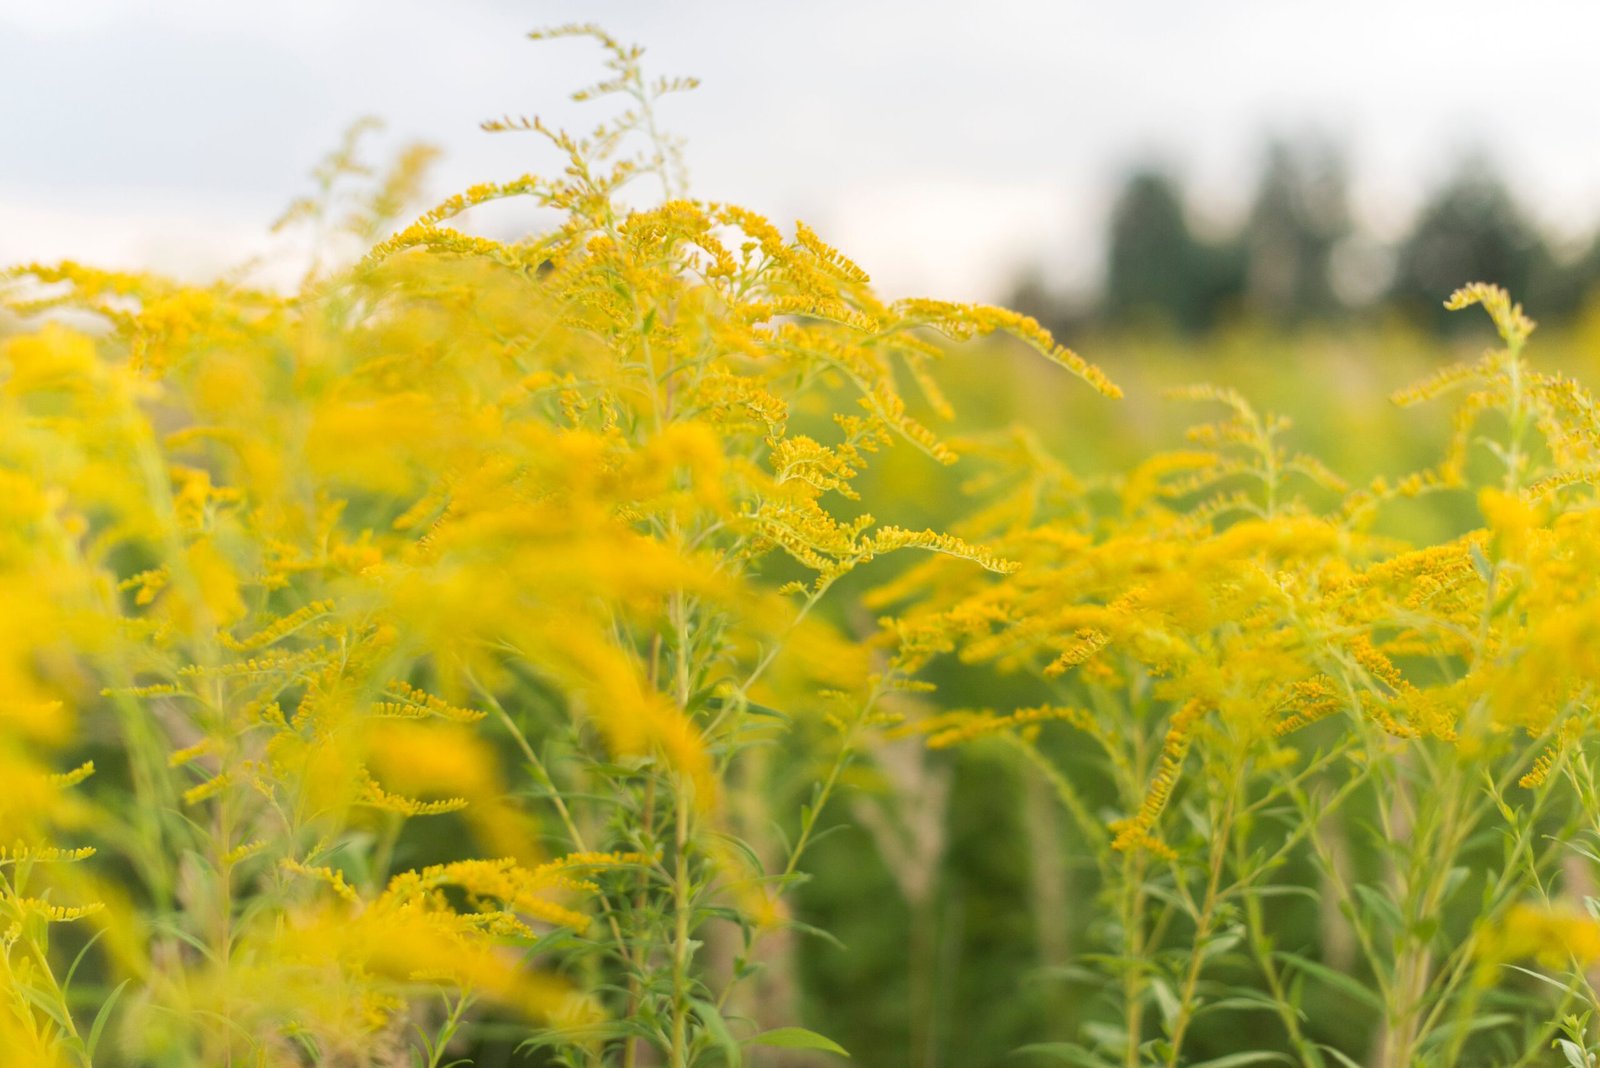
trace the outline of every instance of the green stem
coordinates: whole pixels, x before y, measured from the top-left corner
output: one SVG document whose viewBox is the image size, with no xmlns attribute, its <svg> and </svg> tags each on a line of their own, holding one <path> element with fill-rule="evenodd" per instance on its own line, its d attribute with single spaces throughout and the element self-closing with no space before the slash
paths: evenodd
<svg viewBox="0 0 1600 1068">
<path fill-rule="evenodd" d="M 1125 853 L 1122 867 L 1123 893 L 1120 897 L 1124 935 L 1124 950 L 1127 960 L 1123 970 L 1124 1036 L 1124 1068 L 1139 1068 L 1143 1013 L 1142 1002 L 1145 981 L 1143 959 L 1146 949 L 1144 930 L 1146 853 L 1141 848 Z"/>
<path fill-rule="evenodd" d="M 1386 1032 L 1381 1063 L 1389 1068 L 1406 1068 L 1413 1063 L 1423 1033 L 1424 1009 L 1433 961 L 1431 932 L 1439 915 L 1454 862 L 1475 821 L 1465 818 L 1463 790 L 1456 760 L 1448 761 L 1450 775 L 1428 774 L 1431 816 L 1416 831 L 1417 840 L 1411 852 L 1412 866 L 1406 877 L 1404 900 L 1409 908 L 1386 1008 Z"/>
<path fill-rule="evenodd" d="M 688 849 L 690 838 L 690 798 L 688 785 L 680 776 L 674 800 L 676 811 L 675 840 L 676 853 L 673 884 L 675 919 L 672 966 L 672 985 L 673 993 L 670 1067 L 675 1068 L 688 1068 L 687 1026 L 691 1000 L 689 990 L 691 891 Z"/>
<path fill-rule="evenodd" d="M 1205 959 L 1204 950 L 1217 916 L 1228 847 L 1233 837 L 1234 818 L 1242 791 L 1245 761 L 1234 761 L 1234 770 L 1219 823 L 1211 828 L 1211 845 L 1205 894 L 1198 915 L 1187 969 L 1179 1001 L 1179 1011 L 1172 1028 L 1170 1040 L 1171 1046 L 1166 1063 L 1173 1068 L 1179 1063 L 1184 1037 L 1194 1014 L 1197 987 Z"/>
<path fill-rule="evenodd" d="M 436 1041 L 432 1046 L 427 1068 L 441 1068 L 448 1045 L 460 1028 L 465 1011 L 470 1002 L 470 998 L 464 995 L 457 998 L 445 1020 L 441 1025 Z"/>
</svg>

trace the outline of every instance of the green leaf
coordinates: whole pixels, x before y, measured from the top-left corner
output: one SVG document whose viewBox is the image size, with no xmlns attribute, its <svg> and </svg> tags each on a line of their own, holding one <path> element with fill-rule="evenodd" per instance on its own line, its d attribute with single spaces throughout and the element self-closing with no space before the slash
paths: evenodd
<svg viewBox="0 0 1600 1068">
<path fill-rule="evenodd" d="M 1569 993 L 1570 985 L 1556 980 L 1548 976 L 1521 966 L 1512 964 L 1504 964 L 1505 968 L 1525 974 L 1560 991 L 1564 994 Z"/>
<path fill-rule="evenodd" d="M 1282 1053 L 1271 1051 L 1254 1051 L 1231 1054 L 1195 1064 L 1190 1068 L 1240 1068 L 1240 1066 L 1272 1062 L 1294 1064 L 1294 1060 Z"/>
<path fill-rule="evenodd" d="M 1495 1028 L 1517 1022 L 1517 1017 L 1507 1013 L 1487 1013 L 1470 1017 L 1464 1021 L 1453 1021 L 1442 1025 L 1432 1030 L 1427 1036 L 1424 1044 L 1425 1048 L 1430 1049 L 1440 1046 L 1454 1039 L 1458 1032 L 1472 1033 L 1482 1030 Z"/>
<path fill-rule="evenodd" d="M 1259 995 L 1247 994 L 1210 1001 L 1196 1007 L 1193 1016 L 1198 1017 L 1203 1014 L 1220 1011 L 1251 1011 L 1282 1012 L 1281 1008 L 1275 1000 Z"/>
<path fill-rule="evenodd" d="M 88 1059 L 92 1062 L 104 1028 L 109 1019 L 114 1006 L 125 989 L 132 980 L 125 979 L 113 989 L 100 1006 L 85 1042 L 85 1052 Z"/>
<path fill-rule="evenodd" d="M 734 1039 L 717 1007 L 710 1002 L 700 999 L 692 999 L 696 1015 L 704 1025 L 715 1046 L 723 1051 L 726 1057 L 728 1068 L 739 1068 L 742 1064 L 742 1053 L 739 1043 Z"/>
<path fill-rule="evenodd" d="M 747 1040 L 747 1044 L 789 1049 L 815 1050 L 832 1053 L 847 1058 L 851 1055 L 843 1048 L 825 1036 L 801 1027 L 783 1027 L 761 1033 Z"/>
<path fill-rule="evenodd" d="M 1083 1066 L 1083 1068 L 1102 1068 L 1105 1063 L 1104 1057 L 1097 1056 L 1078 1044 L 1065 1042 L 1050 1042 L 1026 1045 L 1013 1051 L 1011 1056 L 1030 1055 L 1040 1055 L 1056 1059 L 1065 1063 Z"/>
<path fill-rule="evenodd" d="M 764 867 L 760 857 L 756 853 L 752 846 L 739 837 L 729 834 L 713 832 L 710 836 L 726 845 L 729 849 L 742 855 L 753 872 L 760 873 L 764 871 Z"/>
<path fill-rule="evenodd" d="M 1370 916 L 1374 916 L 1391 931 L 1400 931 L 1405 929 L 1405 921 L 1396 905 L 1382 893 L 1373 887 L 1366 885 L 1357 885 L 1354 889 Z"/>
<path fill-rule="evenodd" d="M 1242 936 L 1234 932 L 1226 932 L 1210 939 L 1201 947 L 1199 951 L 1203 959 L 1209 959 L 1224 954 L 1238 945 L 1242 940 Z"/>
<path fill-rule="evenodd" d="M 1348 1056 L 1334 1047 L 1322 1044 L 1318 1044 L 1318 1049 L 1329 1054 L 1347 1068 L 1363 1068 L 1360 1064 L 1352 1059 Z"/>
<path fill-rule="evenodd" d="M 102 928 L 87 940 L 84 946 L 79 950 L 60 985 L 63 991 L 70 989 L 77 970 L 91 947 L 103 936 L 107 928 Z"/>
<path fill-rule="evenodd" d="M 1250 896 L 1263 899 L 1272 897 L 1291 896 L 1302 896 L 1314 901 L 1321 901 L 1321 896 L 1318 890 L 1310 887 L 1282 884 L 1257 887 L 1250 890 Z"/>
<path fill-rule="evenodd" d="M 827 930 L 795 920 L 790 920 L 783 923 L 784 929 L 796 931 L 803 934 L 820 939 L 841 950 L 849 949 L 844 942 Z"/>
<path fill-rule="evenodd" d="M 1573 1068 L 1592 1068 L 1592 1063 L 1588 1055 L 1581 1047 L 1566 1039 L 1556 1039 L 1553 1044 L 1561 1050 L 1569 1065 Z"/>
<path fill-rule="evenodd" d="M 1297 970 L 1303 971 L 1326 984 L 1377 1011 L 1381 1011 L 1382 1003 L 1377 994 L 1351 977 L 1319 963 L 1289 952 L 1280 952 L 1274 955 Z"/>
<path fill-rule="evenodd" d="M 1156 979 L 1151 981 L 1150 988 L 1155 997 L 1159 1010 L 1164 1022 L 1170 1029 L 1181 1012 L 1179 1000 L 1171 988 L 1164 980 Z"/>
</svg>

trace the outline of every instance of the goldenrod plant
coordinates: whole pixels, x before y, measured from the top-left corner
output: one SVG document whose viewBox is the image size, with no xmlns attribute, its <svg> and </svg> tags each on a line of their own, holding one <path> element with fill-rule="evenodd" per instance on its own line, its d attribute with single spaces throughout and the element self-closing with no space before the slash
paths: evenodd
<svg viewBox="0 0 1600 1068">
<path fill-rule="evenodd" d="M 1089 1000 L 1077 1038 L 1030 1047 L 1035 1054 L 1077 1064 L 1547 1064 L 1562 1024 L 1594 997 L 1584 970 L 1595 961 L 1591 857 L 1595 789 L 1583 741 L 1591 734 L 1593 584 L 1595 406 L 1573 380 L 1535 370 L 1524 350 L 1534 324 L 1498 287 L 1474 283 L 1453 295 L 1449 307 L 1483 306 L 1504 346 L 1395 395 L 1404 406 L 1462 390 L 1448 455 L 1433 469 L 1351 490 L 1321 463 L 1287 448 L 1287 421 L 1259 414 L 1230 388 L 1186 387 L 1178 396 L 1221 406 L 1225 418 L 1189 430 L 1190 448 L 1160 455 L 1097 491 L 1042 463 L 986 481 L 1016 488 L 976 514 L 966 530 L 1021 565 L 1000 583 L 979 585 L 936 563 L 923 564 L 873 595 L 884 607 L 909 602 L 892 622 L 902 669 L 913 672 L 948 654 L 1027 678 L 1008 689 L 1038 696 L 1026 706 L 940 710 L 917 725 L 935 749 L 995 739 L 1020 749 L 1069 814 L 1110 915 L 1089 930 L 1097 944 L 1057 971 Z M 1395 500 L 1474 493 L 1481 524 L 1442 544 L 1410 544 L 1382 521 Z M 1272 1046 L 1201 1057 L 1189 1038 L 1201 1014 L 1271 1014 L 1280 1024 Z M 1281 942 L 1287 914 L 1303 896 L 1321 906 L 1321 953 Z M 1319 986 L 1344 1000 L 1356 1024 L 1338 1031 L 1304 1013 L 1306 988 Z M 1527 982 L 1529 957 L 1562 974 L 1536 976 L 1561 993 L 1553 1003 Z"/>
<path fill-rule="evenodd" d="M 398 225 L 429 154 L 410 150 L 368 191 L 358 129 L 318 173 L 318 190 L 285 218 L 368 244 L 354 263 L 317 262 L 292 295 L 226 281 L 200 286 L 69 263 L 13 267 L 6 301 L 19 326 L 0 351 L 5 604 L 0 630 L 4 805 L 5 1031 L 7 1065 L 446 1065 L 476 1028 L 520 1029 L 522 1050 L 569 1066 L 738 1064 L 747 1046 L 838 1049 L 797 1023 L 755 1034 L 736 992 L 763 965 L 762 939 L 788 923 L 784 900 L 838 777 L 906 680 L 814 611 L 841 578 L 883 554 L 927 550 L 993 573 L 1013 566 L 974 542 L 876 521 L 851 485 L 876 450 L 908 446 L 943 464 L 955 455 L 911 409 L 902 380 L 939 413 L 934 337 L 1010 332 L 1105 393 L 1111 383 L 1021 315 L 983 306 L 877 299 L 863 271 L 801 223 L 790 236 L 750 210 L 684 198 L 673 145 L 656 130 L 655 103 L 687 82 L 646 80 L 639 53 L 592 27 L 565 28 L 603 46 L 608 79 L 579 97 L 622 98 L 625 110 L 582 139 L 521 117 L 484 125 L 543 136 L 563 157 L 561 172 L 475 186 Z M 754 841 L 729 792 L 801 721 L 832 725 L 809 804 Z M 471 208 L 516 197 L 561 214 L 559 225 L 518 241 L 496 241 L 450 225 Z M 656 181 L 660 197 L 625 207 L 625 186 Z"/>
<path fill-rule="evenodd" d="M 1593 705 L 1600 674 L 1600 415 L 1588 390 L 1542 364 L 1529 316 L 1497 285 L 1471 283 L 1448 301 L 1488 312 L 1500 344 L 1395 395 L 1417 421 L 1457 398 L 1437 462 L 1345 477 L 1298 445 L 1297 428 L 1228 385 L 1179 386 L 1166 403 L 1202 414 L 1182 443 L 1113 470 L 1079 470 L 1104 439 L 1060 450 L 1056 414 L 960 420 L 945 395 L 954 343 L 1007 334 L 1058 379 L 1114 399 L 1113 383 L 1023 315 L 983 305 L 880 298 L 860 267 L 802 223 L 786 231 L 744 207 L 693 200 L 657 104 L 692 81 L 646 78 L 641 51 L 586 25 L 547 32 L 597 43 L 608 74 L 576 97 L 619 106 L 587 137 L 506 115 L 485 129 L 544 141 L 554 172 L 482 183 L 417 212 L 432 151 L 413 147 L 375 174 L 359 123 L 283 219 L 316 249 L 294 291 L 56 263 L 6 270 L 0 326 L 0 1059 L 6 1068 L 534 1065 L 690 1068 L 836 1063 L 864 1035 L 873 1067 L 956 1068 L 995 1060 L 1104 1066 L 1600 1064 L 1600 788 Z M 1049 998 L 1050 1012 L 1008 1021 L 1010 1046 L 951 1053 L 981 1023 L 957 992 L 987 981 L 994 961 L 966 953 L 950 870 L 1021 827 L 1029 843 L 998 906 L 1037 981 L 1006 999 Z M 823 951 L 900 999 L 904 1040 L 867 1034 L 815 969 Z M 474 208 L 529 204 L 556 222 L 517 240 L 482 236 Z M 880 941 L 828 948 L 818 914 Z M 996 343 L 978 353 L 992 379 L 1020 373 Z"/>
</svg>

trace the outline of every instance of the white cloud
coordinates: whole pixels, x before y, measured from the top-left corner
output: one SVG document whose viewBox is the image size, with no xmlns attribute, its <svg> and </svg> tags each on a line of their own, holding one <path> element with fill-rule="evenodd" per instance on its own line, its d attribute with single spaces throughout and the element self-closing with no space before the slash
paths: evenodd
<svg viewBox="0 0 1600 1068">
<path fill-rule="evenodd" d="M 654 70 L 701 75 L 704 89 L 666 105 L 668 123 L 688 135 L 697 192 L 827 224 L 838 245 L 866 260 L 886 285 L 993 296 L 1010 261 L 1038 260 L 1065 277 L 1085 273 L 1116 175 L 1158 145 L 1218 214 L 1242 207 L 1264 131 L 1309 122 L 1351 142 L 1362 211 L 1393 230 L 1462 148 L 1479 142 L 1499 154 L 1523 195 L 1546 222 L 1589 225 L 1600 205 L 1600 161 L 1585 136 L 1600 125 L 1600 69 L 1589 54 L 1600 35 L 1600 5 L 1553 0 L 1512 10 L 1488 0 L 1353 0 L 1334 6 L 1251 0 L 1212 3 L 968 0 L 816 0 L 799 6 L 708 0 L 679 3 L 296 0 L 260 6 L 201 0 L 0 1 L 0 180 L 12 222 L 0 236 L 0 258 L 104 254 L 108 227 L 129 251 L 186 249 L 172 234 L 197 233 L 194 254 L 247 235 L 304 187 L 303 175 L 351 118 L 374 111 L 390 119 L 391 141 L 418 135 L 446 148 L 442 186 L 550 165 L 531 139 L 483 136 L 476 121 L 499 112 L 541 112 L 587 128 L 595 114 L 562 101 L 561 94 L 599 74 L 597 50 L 580 42 L 532 45 L 521 34 L 536 25 L 594 18 L 647 47 Z"/>
</svg>

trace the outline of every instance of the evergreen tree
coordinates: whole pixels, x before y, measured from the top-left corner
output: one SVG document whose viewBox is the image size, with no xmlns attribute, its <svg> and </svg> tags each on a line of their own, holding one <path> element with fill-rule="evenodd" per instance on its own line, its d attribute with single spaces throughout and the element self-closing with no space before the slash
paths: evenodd
<svg viewBox="0 0 1600 1068">
<path fill-rule="evenodd" d="M 1245 298 L 1249 310 L 1281 326 L 1332 315 L 1341 307 L 1331 280 L 1330 263 L 1335 245 L 1350 232 L 1344 169 L 1336 153 L 1324 147 L 1295 147 L 1284 141 L 1274 141 L 1268 148 L 1258 190 L 1240 239 L 1246 259 Z"/>
<path fill-rule="evenodd" d="M 1143 170 L 1131 175 L 1114 208 L 1109 239 L 1104 313 L 1114 325 L 1165 323 L 1185 332 L 1203 331 L 1216 323 L 1221 306 L 1237 291 L 1237 256 L 1229 250 L 1209 248 L 1197 239 L 1188 225 L 1181 190 L 1175 180 L 1157 171 Z"/>
</svg>

